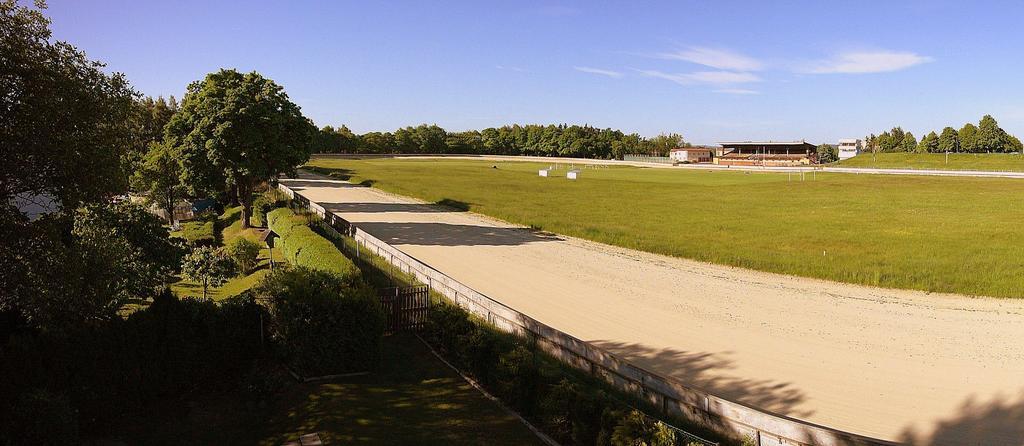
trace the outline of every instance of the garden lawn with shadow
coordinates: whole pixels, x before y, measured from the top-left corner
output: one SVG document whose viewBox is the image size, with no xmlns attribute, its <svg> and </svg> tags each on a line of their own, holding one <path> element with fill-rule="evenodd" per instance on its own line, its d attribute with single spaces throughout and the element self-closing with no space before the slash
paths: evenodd
<svg viewBox="0 0 1024 446">
<path fill-rule="evenodd" d="M 147 412 L 147 416 L 127 416 L 118 428 L 119 435 L 109 440 L 131 444 L 163 445 L 180 444 L 254 444 L 279 446 L 304 434 L 317 433 L 326 444 L 405 445 L 445 445 L 456 444 L 519 445 L 542 444 L 525 425 L 485 397 L 434 356 L 422 342 L 408 333 L 384 337 L 383 357 L 379 369 L 368 374 L 312 383 L 290 383 L 280 392 L 269 397 L 269 403 L 252 402 L 242 391 L 217 395 L 200 395 L 191 401 L 167 403 L 167 407 Z"/>
</svg>

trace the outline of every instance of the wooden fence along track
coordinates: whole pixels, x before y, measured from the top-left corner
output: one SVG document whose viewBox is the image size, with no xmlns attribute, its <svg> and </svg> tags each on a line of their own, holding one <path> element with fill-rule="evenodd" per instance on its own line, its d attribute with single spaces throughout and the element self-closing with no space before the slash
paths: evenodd
<svg viewBox="0 0 1024 446">
<path fill-rule="evenodd" d="M 540 322 L 469 287 L 368 233 L 280 183 L 279 188 L 296 202 L 321 218 L 338 231 L 351 237 L 371 252 L 387 260 L 402 272 L 410 275 L 463 308 L 487 321 L 498 329 L 534 340 L 539 348 L 567 364 L 601 379 L 617 389 L 647 402 L 667 415 L 681 417 L 731 437 L 752 439 L 758 446 L 893 446 L 899 443 L 861 436 L 774 413 L 722 398 L 671 377 L 667 377 L 628 362 L 607 351 Z"/>
</svg>

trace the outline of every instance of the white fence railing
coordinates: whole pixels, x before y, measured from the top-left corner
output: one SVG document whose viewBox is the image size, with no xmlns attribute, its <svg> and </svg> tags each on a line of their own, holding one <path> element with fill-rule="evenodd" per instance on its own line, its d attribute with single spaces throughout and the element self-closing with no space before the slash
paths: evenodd
<svg viewBox="0 0 1024 446">
<path fill-rule="evenodd" d="M 870 438 L 771 413 L 719 397 L 681 382 L 629 363 L 611 353 L 540 322 L 473 289 L 366 232 L 280 183 L 282 191 L 336 228 L 345 228 L 357 243 L 390 262 L 402 272 L 409 274 L 465 309 L 507 332 L 530 337 L 547 353 L 570 365 L 600 378 L 619 390 L 648 402 L 669 416 L 679 416 L 728 436 L 753 439 L 756 445 L 827 446 L 890 446 L 898 443 Z"/>
</svg>

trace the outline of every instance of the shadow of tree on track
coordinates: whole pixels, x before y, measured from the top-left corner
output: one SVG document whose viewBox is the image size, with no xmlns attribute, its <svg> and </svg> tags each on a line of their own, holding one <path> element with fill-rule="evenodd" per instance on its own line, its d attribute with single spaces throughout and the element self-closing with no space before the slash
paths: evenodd
<svg viewBox="0 0 1024 446">
<path fill-rule="evenodd" d="M 735 367 L 734 362 L 726 357 L 727 353 L 693 352 L 674 349 L 660 349 L 640 344 L 600 340 L 594 340 L 589 342 L 616 355 L 625 360 L 661 375 L 674 378 L 685 385 L 708 392 L 713 395 L 759 409 L 795 418 L 801 418 L 813 415 L 814 411 L 799 407 L 806 399 L 805 393 L 791 383 L 760 379 L 750 379 L 728 376 L 727 372 Z"/>
<path fill-rule="evenodd" d="M 425 222 L 358 222 L 358 227 L 390 244 L 397 245 L 456 246 L 510 246 L 562 240 L 562 238 L 523 228 L 516 228 Z"/>
<path fill-rule="evenodd" d="M 963 402 L 955 415 L 947 419 L 939 421 L 930 432 L 920 432 L 912 428 L 906 429 L 899 440 L 907 444 L 927 446 L 972 446 L 976 445 L 995 446 L 1024 445 L 1024 389 L 1015 399 L 1000 397 L 984 402 L 972 397 Z"/>
</svg>

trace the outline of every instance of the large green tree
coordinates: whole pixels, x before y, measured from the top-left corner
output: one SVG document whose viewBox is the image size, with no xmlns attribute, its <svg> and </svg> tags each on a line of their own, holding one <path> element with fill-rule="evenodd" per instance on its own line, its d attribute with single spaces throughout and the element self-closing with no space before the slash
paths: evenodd
<svg viewBox="0 0 1024 446">
<path fill-rule="evenodd" d="M 942 153 L 953 152 L 951 153 L 960 152 L 960 144 L 957 131 L 951 127 L 946 126 L 942 131 L 939 137 L 938 144 L 938 151 Z"/>
<path fill-rule="evenodd" d="M 309 158 L 316 129 L 310 120 L 303 116 L 298 105 L 291 102 L 281 86 L 255 72 L 244 74 L 234 70 L 221 70 L 210 74 L 204 80 L 191 83 L 178 112 L 167 125 L 165 139 L 180 154 L 183 183 L 194 193 L 232 191 L 243 208 L 241 221 L 243 228 L 248 228 L 252 211 L 253 191 L 260 184 L 282 173 L 290 173 Z"/>
<path fill-rule="evenodd" d="M 86 59 L 85 54 L 66 42 L 52 41 L 48 20 L 43 13 L 43 5 L 24 6 L 13 0 L 0 0 L 0 145 L 4 159 L 0 163 L 0 237 L 5 247 L 0 259 L 0 313 L 17 314 L 30 325 L 60 328 L 68 321 L 80 321 L 97 315 L 95 301 L 108 301 L 113 297 L 89 292 L 116 286 L 110 283 L 88 283 L 89 266 L 91 245 L 72 232 L 75 210 L 84 204 L 108 202 L 111 196 L 125 192 L 128 180 L 123 160 L 133 141 L 131 125 L 135 93 L 121 74 L 106 74 L 101 63 Z M 33 207 L 47 212 L 42 217 L 23 212 Z M 104 276 L 117 281 L 132 280 L 125 277 Z M 115 249 L 97 249 L 98 253 L 110 253 Z"/>
<path fill-rule="evenodd" d="M 185 188 L 181 181 L 181 174 L 182 170 L 175 150 L 162 142 L 151 142 L 132 180 L 134 188 L 146 192 L 148 201 L 166 212 L 169 224 L 174 225 L 174 210 L 177 203 L 184 193 Z"/>
<path fill-rule="evenodd" d="M 817 150 L 818 162 L 822 164 L 826 164 L 831 163 L 838 161 L 838 149 L 836 146 L 828 144 L 822 144 L 817 146 Z"/>
<path fill-rule="evenodd" d="M 97 289 L 88 295 L 97 296 L 97 314 L 112 314 L 130 299 L 154 296 L 158 288 L 167 283 L 180 264 L 182 249 L 169 238 L 168 230 L 162 225 L 160 220 L 140 206 L 126 202 L 109 202 L 82 207 L 75 212 L 73 227 L 74 245 L 72 249 L 81 255 L 87 266 L 83 271 L 85 278 L 82 285 L 86 289 Z"/>
<path fill-rule="evenodd" d="M 978 151 L 985 152 L 1001 152 L 1005 141 L 1004 133 L 994 118 L 990 115 L 986 115 L 979 121 L 977 143 Z"/>
<path fill-rule="evenodd" d="M 85 54 L 66 42 L 50 42 L 49 21 L 38 8 L 19 6 L 15 0 L 0 0 L 0 146 L 5 150 L 0 166 L 0 206 L 9 206 L 13 197 L 45 194 L 53 197 L 66 208 L 74 209 L 79 203 L 98 200 L 124 191 L 127 187 L 122 157 L 131 145 L 131 118 L 135 94 L 122 74 L 105 74 L 101 63 L 88 60 Z"/>
<path fill-rule="evenodd" d="M 911 132 L 906 132 L 903 136 L 902 142 L 899 146 L 899 150 L 905 152 L 912 152 L 916 150 L 918 144 L 916 139 Z"/>
<path fill-rule="evenodd" d="M 922 153 L 935 153 L 939 152 L 939 141 L 940 137 L 934 131 L 925 135 L 920 141 L 917 146 L 916 151 Z"/>
<path fill-rule="evenodd" d="M 171 118 L 177 112 L 178 106 L 177 102 L 172 95 L 169 101 L 160 96 L 155 99 L 148 96 L 134 102 L 131 128 L 132 126 L 132 143 L 129 150 L 125 155 L 125 162 L 128 173 L 132 174 L 139 169 L 147 152 L 152 144 L 163 140 L 164 128 Z"/>
<path fill-rule="evenodd" d="M 977 137 L 978 135 L 978 129 L 973 123 L 966 123 L 957 134 L 960 142 L 961 152 L 974 152 L 978 151 Z"/>
</svg>

